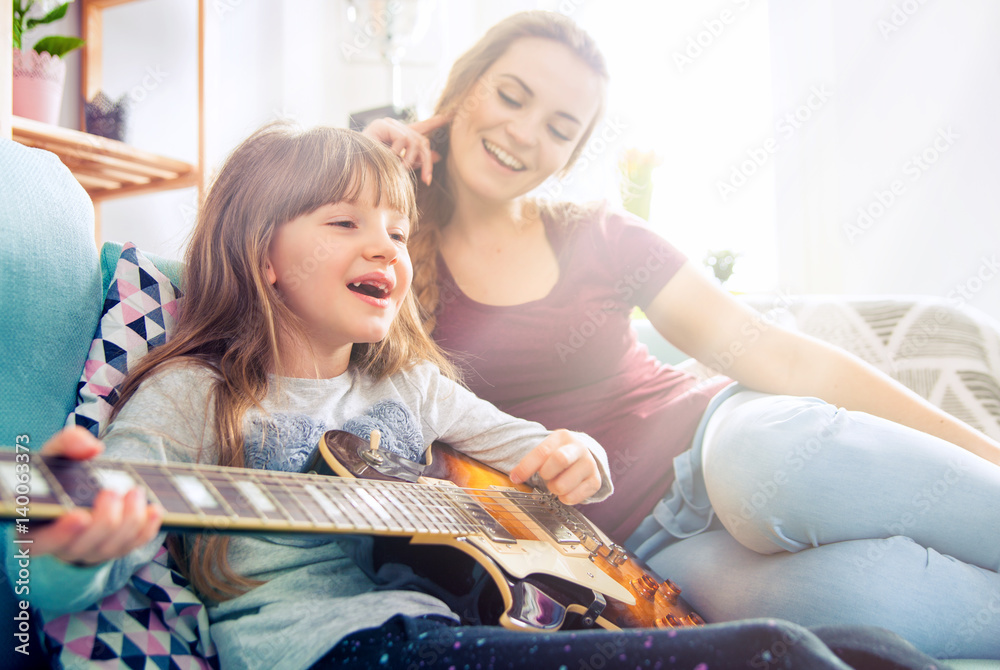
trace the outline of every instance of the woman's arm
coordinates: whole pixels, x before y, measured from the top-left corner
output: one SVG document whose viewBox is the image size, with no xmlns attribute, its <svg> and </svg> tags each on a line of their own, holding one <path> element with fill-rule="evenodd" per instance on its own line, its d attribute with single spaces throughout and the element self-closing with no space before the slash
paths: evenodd
<svg viewBox="0 0 1000 670">
<path fill-rule="evenodd" d="M 760 314 L 711 283 L 687 262 L 660 292 L 645 311 L 653 326 L 678 349 L 750 388 L 770 393 L 817 397 L 837 406 L 869 413 L 945 439 L 996 464 L 1000 464 L 1000 444 L 953 417 L 862 360 L 834 346 L 811 337 L 790 331 L 761 318 Z"/>
</svg>

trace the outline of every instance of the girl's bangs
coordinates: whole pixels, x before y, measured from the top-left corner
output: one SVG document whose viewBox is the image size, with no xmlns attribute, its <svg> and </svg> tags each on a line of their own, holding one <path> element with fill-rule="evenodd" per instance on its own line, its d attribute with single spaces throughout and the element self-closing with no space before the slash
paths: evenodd
<svg viewBox="0 0 1000 670">
<path fill-rule="evenodd" d="M 404 214 L 415 223 L 416 213 L 415 191 L 411 180 L 402 167 L 398 159 L 385 147 L 372 143 L 371 147 L 355 146 L 346 158 L 344 170 L 352 177 L 345 191 L 339 195 L 339 200 L 357 202 L 363 198 L 369 189 L 374 196 L 374 202 L 368 203 L 375 207 L 386 207 Z"/>
<path fill-rule="evenodd" d="M 320 153 L 314 162 L 310 161 L 312 167 L 303 169 L 303 183 L 313 183 L 305 189 L 311 196 L 304 210 L 312 211 L 321 206 L 335 202 L 347 202 L 356 203 L 373 196 L 373 202 L 365 203 L 375 207 L 388 207 L 405 215 L 413 221 L 417 218 L 414 187 L 398 158 L 387 148 L 367 138 L 340 130 L 332 133 L 326 142 L 320 143 Z"/>
<path fill-rule="evenodd" d="M 416 218 L 416 204 L 413 184 L 399 160 L 389 149 L 370 139 L 354 132 L 335 128 L 316 128 L 305 132 L 285 134 L 278 152 L 280 156 L 266 175 L 257 174 L 256 185 L 269 195 L 262 199 L 270 204 L 270 219 L 280 224 L 309 213 L 327 204 L 338 202 L 357 203 L 368 197 L 373 197 L 372 206 L 387 206 L 405 215 L 414 223 Z"/>
</svg>

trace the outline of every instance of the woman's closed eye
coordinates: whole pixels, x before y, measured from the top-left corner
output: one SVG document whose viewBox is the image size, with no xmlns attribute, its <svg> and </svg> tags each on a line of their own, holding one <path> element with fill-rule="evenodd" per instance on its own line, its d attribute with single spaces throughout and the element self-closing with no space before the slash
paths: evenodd
<svg viewBox="0 0 1000 670">
<path fill-rule="evenodd" d="M 561 132 L 554 127 L 550 125 L 549 128 L 550 131 L 558 140 L 566 142 L 570 141 L 571 138 L 567 135 Z"/>
<path fill-rule="evenodd" d="M 504 92 L 498 89 L 497 93 L 503 102 L 512 108 L 519 109 L 523 107 L 523 103 Z M 570 135 L 560 130 L 553 125 L 549 125 L 548 128 L 550 133 L 558 140 L 562 142 L 567 142 L 571 140 Z"/>
<path fill-rule="evenodd" d="M 518 108 L 522 107 L 522 103 L 513 97 L 507 94 L 500 90 L 497 91 L 497 92 L 502 101 L 508 105 L 514 108 Z"/>
</svg>

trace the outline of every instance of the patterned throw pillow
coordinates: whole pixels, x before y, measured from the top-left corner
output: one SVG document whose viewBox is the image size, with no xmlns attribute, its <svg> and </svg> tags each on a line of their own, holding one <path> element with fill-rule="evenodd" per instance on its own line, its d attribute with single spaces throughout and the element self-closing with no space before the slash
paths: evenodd
<svg viewBox="0 0 1000 670">
<path fill-rule="evenodd" d="M 43 628 L 46 645 L 51 655 L 52 667 L 70 669 L 89 667 L 122 668 L 202 669 L 219 667 L 218 658 L 210 636 L 207 609 L 180 574 L 173 569 L 167 550 L 162 547 L 155 558 L 137 571 L 126 586 L 83 612 L 59 616 L 45 622 Z"/>
<path fill-rule="evenodd" d="M 163 547 L 153 560 L 136 571 L 125 586 L 85 611 L 43 620 L 44 643 L 51 656 L 52 667 L 72 669 L 87 667 L 127 668 L 218 668 L 218 658 L 210 637 L 207 609 L 174 565 Z M 82 425 L 97 435 L 105 428 L 118 393 L 116 389 L 130 369 L 150 349 L 166 342 L 174 329 L 181 292 L 161 271 L 131 243 L 124 244 L 108 286 L 101 317 L 78 388 L 79 405 L 68 417 L 67 425 Z"/>
<path fill-rule="evenodd" d="M 116 387 L 121 383 L 130 367 L 151 348 L 165 343 L 174 326 L 181 291 L 131 243 L 125 243 L 106 294 L 101 318 L 78 387 L 78 406 L 67 418 L 67 425 L 81 425 L 98 436 L 105 426 L 117 397 Z"/>
</svg>

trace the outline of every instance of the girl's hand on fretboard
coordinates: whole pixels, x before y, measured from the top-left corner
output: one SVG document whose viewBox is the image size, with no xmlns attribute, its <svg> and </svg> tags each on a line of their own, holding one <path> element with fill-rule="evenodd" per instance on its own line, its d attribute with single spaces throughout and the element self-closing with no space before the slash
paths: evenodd
<svg viewBox="0 0 1000 670">
<path fill-rule="evenodd" d="M 111 490 L 100 491 L 91 510 L 75 509 L 68 512 L 55 521 L 29 533 L 28 538 L 33 540 L 32 551 L 34 555 L 52 554 L 63 561 L 83 565 L 94 565 L 121 557 L 153 539 L 159 530 L 163 512 L 159 506 L 147 504 L 144 489 L 136 488 L 123 495 Z M 103 444 L 84 429 L 72 426 L 57 433 L 41 450 L 42 454 L 81 460 L 93 459 L 103 451 Z"/>
</svg>

